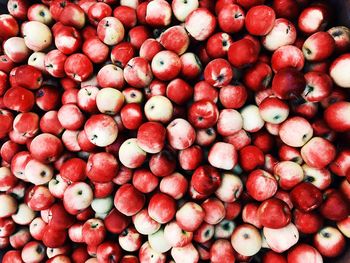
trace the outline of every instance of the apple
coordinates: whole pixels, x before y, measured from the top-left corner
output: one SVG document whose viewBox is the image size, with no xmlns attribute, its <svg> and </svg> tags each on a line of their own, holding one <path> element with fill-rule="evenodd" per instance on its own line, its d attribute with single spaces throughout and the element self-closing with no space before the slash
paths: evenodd
<svg viewBox="0 0 350 263">
<path fill-rule="evenodd" d="M 148 205 L 148 213 L 151 218 L 157 222 L 161 224 L 164 224 L 171 221 L 174 217 L 176 212 L 176 203 L 174 199 L 170 196 L 166 194 L 162 193 L 155 193 L 151 198 Z"/>
<path fill-rule="evenodd" d="M 279 18 L 275 20 L 274 25 L 272 29 L 268 34 L 263 37 L 262 42 L 263 46 L 268 50 L 270 51 L 274 51 L 283 46 L 287 45 L 291 45 L 295 42 L 297 35 L 296 29 L 295 27 L 291 22 L 284 18 Z"/>
<path fill-rule="evenodd" d="M 37 241 L 31 241 L 24 246 L 21 252 L 21 256 L 23 261 L 26 262 L 39 262 L 45 259 L 45 248 L 43 244 Z"/>
<path fill-rule="evenodd" d="M 175 52 L 166 50 L 163 50 L 159 52 L 153 57 L 151 64 L 151 68 L 154 76 L 158 78 L 159 80 L 166 81 L 173 79 L 180 73 L 181 69 L 181 61 L 179 57 Z"/>
<path fill-rule="evenodd" d="M 225 32 L 228 33 L 236 33 L 242 30 L 244 26 L 245 20 L 245 13 L 241 7 L 241 6 L 236 4 L 235 5 L 236 1 L 232 1 L 234 2 L 222 6 L 222 8 L 216 12 L 217 14 L 219 27 Z M 217 5 L 219 5 L 219 1 L 218 0 Z"/>
<path fill-rule="evenodd" d="M 296 69 L 292 68 L 286 68 L 279 70 L 275 75 L 272 82 L 272 89 L 277 97 L 281 99 L 288 99 L 295 98 L 300 95 L 303 91 L 305 87 L 306 83 L 304 75 Z"/>
<path fill-rule="evenodd" d="M 119 188 L 116 193 L 114 197 L 114 205 L 118 210 L 118 211 L 127 216 L 132 216 L 138 213 L 143 207 L 145 202 L 145 198 L 144 194 L 137 190 L 133 185 L 129 184 L 125 184 Z M 132 200 L 134 202 L 129 202 Z"/>
<path fill-rule="evenodd" d="M 334 52 L 335 46 L 335 42 L 331 35 L 327 32 L 317 32 L 312 35 L 306 39 L 303 45 L 302 49 L 305 59 L 309 61 L 321 61 L 327 59 Z"/>
<path fill-rule="evenodd" d="M 171 8 L 170 4 L 167 1 L 163 0 L 155 0 L 153 1 L 148 3 L 146 9 L 146 13 L 145 20 L 147 24 L 153 27 L 164 27 L 169 25 L 171 21 L 171 14 L 172 16 Z"/>
<path fill-rule="evenodd" d="M 122 255 L 122 253 L 120 247 L 114 242 L 110 241 L 106 241 L 102 243 L 97 247 L 96 257 L 97 255 L 97 261 L 102 261 L 100 262 L 109 261 L 114 261 L 118 262 L 120 259 Z"/>
<path fill-rule="evenodd" d="M 68 210 L 70 214 L 77 214 L 90 206 L 93 200 L 93 193 L 91 188 L 87 183 L 83 182 L 74 182 L 68 186 L 64 193 L 63 200 L 64 208 Z M 76 200 L 76 202 L 72 202 L 72 200 Z"/>
<path fill-rule="evenodd" d="M 212 35 L 207 41 L 206 46 L 206 50 L 209 56 L 213 58 L 220 58 L 225 57 L 230 46 L 233 42 L 233 41 L 230 35 L 226 33 L 220 33 L 220 32 Z"/>
<path fill-rule="evenodd" d="M 148 120 L 148 121 L 155 122 L 159 122 L 166 123 L 170 121 L 173 115 L 173 106 L 171 102 L 167 97 L 158 95 L 156 96 L 152 96 L 146 103 L 144 107 L 144 109 L 145 115 Z"/>
<path fill-rule="evenodd" d="M 203 222 L 199 227 L 193 234 L 193 240 L 202 244 L 210 240 L 214 235 L 214 226 Z"/>
<path fill-rule="evenodd" d="M 125 66 L 124 71 L 124 78 L 127 83 L 132 86 L 137 88 L 141 88 L 147 86 L 151 83 L 153 77 L 154 71 L 152 75 L 153 65 L 152 63 L 152 71 L 149 62 L 145 59 L 141 57 L 135 57 L 131 59 L 130 59 Z"/>
<path fill-rule="evenodd" d="M 261 236 L 259 232 L 254 226 L 247 224 L 242 224 L 233 231 L 231 238 L 231 242 L 233 249 L 244 256 L 250 256 L 254 255 L 261 249 L 261 245 L 262 241 Z"/>
<path fill-rule="evenodd" d="M 4 42 L 3 45 L 4 54 L 7 55 L 9 59 L 15 63 L 19 63 L 24 61 L 28 58 L 30 53 L 30 49 L 26 46 L 24 38 L 18 37 L 11 37 Z"/>
<path fill-rule="evenodd" d="M 267 244 L 272 250 L 276 252 L 281 253 L 287 250 L 297 243 L 299 239 L 299 233 L 297 229 L 293 223 L 291 223 L 286 226 L 281 228 L 276 229 L 264 227 L 263 229 L 263 233 L 266 239 Z"/>
<path fill-rule="evenodd" d="M 301 183 L 294 187 L 290 193 L 290 196 L 294 206 L 304 212 L 308 212 L 313 210 L 320 206 L 323 200 L 322 199 L 322 194 L 320 190 L 315 186 L 309 183 L 305 182 Z"/>
<path fill-rule="evenodd" d="M 113 16 L 119 19 L 126 28 L 131 28 L 137 25 L 137 17 L 136 10 L 133 8 L 128 6 L 122 5 L 124 6 L 119 6 L 114 9 L 113 12 Z M 107 10 L 107 8 L 104 9 Z"/>
<path fill-rule="evenodd" d="M 149 235 L 148 236 L 148 242 L 151 248 L 157 252 L 160 253 L 164 253 L 170 250 L 171 248 L 170 242 L 169 244 L 166 238 L 165 239 L 164 229 L 160 228 L 156 233 Z"/>
<path fill-rule="evenodd" d="M 15 18 L 15 17 L 9 14 L 1 14 L 0 17 L 0 27 L 2 30 L 2 32 L 0 34 L 0 38 L 3 40 L 13 37 L 17 36 L 17 35 L 19 32 L 19 27 L 18 23 Z M 29 14 L 29 9 L 28 12 Z"/>
<path fill-rule="evenodd" d="M 67 76 L 71 78 L 76 81 L 81 82 L 86 80 L 92 75 L 93 71 L 93 66 L 90 60 L 86 55 L 80 53 L 76 53 L 71 55 L 65 60 L 64 66 L 64 70 Z"/>
<path fill-rule="evenodd" d="M 26 23 L 25 24 L 22 29 L 25 43 L 28 48 L 34 51 L 40 51 L 44 50 L 50 46 L 52 41 L 52 34 L 48 26 L 45 24 L 41 22 L 35 21 L 30 21 Z"/>
<path fill-rule="evenodd" d="M 323 262 L 322 256 L 321 255 L 316 248 L 306 244 L 299 244 L 293 248 L 289 251 L 287 256 L 288 260 L 288 261 L 292 261 L 297 263 L 302 262 L 306 260 L 311 261 L 316 263 L 320 263 Z"/>
<path fill-rule="evenodd" d="M 28 20 L 32 21 L 36 21 L 49 25 L 52 23 L 52 17 L 49 9 L 46 5 L 42 4 L 34 4 L 28 8 L 27 15 Z"/>
<path fill-rule="evenodd" d="M 116 123 L 114 119 L 108 115 L 102 114 L 97 114 L 91 116 L 85 123 L 84 130 L 89 141 L 93 144 L 100 147 L 104 147 L 109 145 L 113 143 L 118 135 L 118 128 Z"/>
<path fill-rule="evenodd" d="M 180 21 L 180 22 L 184 22 L 189 14 L 193 11 L 197 9 L 199 5 L 199 1 L 197 0 L 183 1 L 185 0 L 175 0 L 173 1 L 172 2 L 172 10 L 176 19 Z"/>
<path fill-rule="evenodd" d="M 67 26 L 63 26 L 59 28 L 54 32 L 55 42 L 55 44 L 58 50 L 67 55 L 73 54 L 79 50 L 82 44 L 82 39 L 80 34 L 78 30 L 73 27 Z"/>
<path fill-rule="evenodd" d="M 314 5 L 304 9 L 300 14 L 298 20 L 298 26 L 301 31 L 306 34 L 310 34 L 314 33 L 318 31 L 323 31 L 323 29 L 327 26 L 329 17 L 328 10 L 321 5 Z"/>
<path fill-rule="evenodd" d="M 208 9 L 199 7 L 201 8 L 199 8 L 195 9 L 186 16 L 185 23 L 185 28 L 194 39 L 200 41 L 206 40 L 213 32 L 215 30 L 216 24 L 216 20 L 214 16 Z"/>
<path fill-rule="evenodd" d="M 273 176 L 269 173 L 263 170 L 259 169 L 252 171 L 248 176 L 246 183 L 247 190 L 248 194 L 256 200 L 258 201 L 262 201 L 266 200 L 270 198 L 276 193 L 278 185 L 277 181 L 274 176 Z"/>
<path fill-rule="evenodd" d="M 110 17 L 105 17 L 99 21 L 99 22 L 97 26 L 97 33 L 100 40 L 107 45 L 115 45 L 119 43 L 123 40 L 125 32 L 123 24 L 116 18 L 114 17 L 108 16 Z"/>
<path fill-rule="evenodd" d="M 206 82 L 215 87 L 220 87 L 228 85 L 231 81 L 233 77 L 233 72 L 231 66 L 227 60 L 221 58 L 217 58 L 209 62 L 206 66 L 204 70 L 204 78 Z"/>
<path fill-rule="evenodd" d="M 228 60 L 231 64 L 233 66 L 239 68 L 244 68 L 256 62 L 258 58 L 259 50 L 256 45 L 252 40 L 247 38 L 243 38 L 231 44 L 228 50 Z M 242 54 L 239 56 L 235 55 L 238 53 Z"/>
<path fill-rule="evenodd" d="M 154 261 L 161 263 L 165 263 L 166 261 L 166 256 L 162 253 L 159 252 L 152 248 L 149 242 L 147 240 L 141 247 L 139 251 L 139 258 L 141 262 L 146 261 L 144 262 L 151 261 L 151 260 Z M 162 243 L 158 244 L 161 245 L 161 244 Z"/>
<path fill-rule="evenodd" d="M 305 60 L 303 53 L 298 47 L 291 45 L 284 45 L 275 50 L 272 55 L 271 60 L 271 67 L 274 72 L 278 72 L 280 70 L 290 67 L 294 68 L 300 71 L 304 66 Z"/>
<path fill-rule="evenodd" d="M 342 253 L 345 248 L 345 239 L 341 232 L 336 228 L 332 227 L 328 226 L 330 227 L 325 227 L 320 230 L 314 237 L 314 241 L 313 243 L 316 249 L 318 250 L 320 254 L 326 257 L 331 258 L 336 257 Z"/>
<path fill-rule="evenodd" d="M 149 235 L 154 233 L 158 231 L 161 226 L 161 224 L 154 220 L 149 216 L 148 211 L 147 209 L 143 209 L 131 218 L 135 227 L 138 232 L 144 235 Z"/>
</svg>

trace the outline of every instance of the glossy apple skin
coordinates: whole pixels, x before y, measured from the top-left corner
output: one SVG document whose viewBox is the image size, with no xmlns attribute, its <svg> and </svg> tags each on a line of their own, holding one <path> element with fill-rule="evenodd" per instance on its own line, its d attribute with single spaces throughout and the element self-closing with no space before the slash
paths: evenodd
<svg viewBox="0 0 350 263">
<path fill-rule="evenodd" d="M 308 212 L 313 210 L 320 206 L 323 200 L 322 199 L 322 194 L 320 190 L 316 187 L 313 185 L 309 183 L 301 183 L 292 189 L 291 194 L 290 192 L 291 199 L 295 207 L 299 209 L 304 212 Z"/>
</svg>

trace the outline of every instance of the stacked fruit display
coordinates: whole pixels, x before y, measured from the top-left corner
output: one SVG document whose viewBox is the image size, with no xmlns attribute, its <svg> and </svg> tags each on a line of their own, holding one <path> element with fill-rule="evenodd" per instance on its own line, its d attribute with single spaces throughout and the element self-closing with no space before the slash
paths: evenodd
<svg viewBox="0 0 350 263">
<path fill-rule="evenodd" d="M 43 0 L 37 3 L 21 0 L 9 0 L 8 13 L 0 15 L 0 155 L 0 247 L 4 254 L 2 263 L 50 263 L 85 262 L 162 263 L 168 262 L 185 263 L 208 262 L 319 263 L 341 255 L 350 236 L 350 108 L 348 89 L 350 85 L 350 29 L 334 24 L 334 11 L 327 1 L 297 0 L 171 0 L 102 0 Z"/>
</svg>

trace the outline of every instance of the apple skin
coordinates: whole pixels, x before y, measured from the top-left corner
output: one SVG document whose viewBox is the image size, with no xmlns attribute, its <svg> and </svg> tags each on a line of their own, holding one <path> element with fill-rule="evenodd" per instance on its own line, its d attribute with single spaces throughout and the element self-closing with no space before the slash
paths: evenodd
<svg viewBox="0 0 350 263">
<path fill-rule="evenodd" d="M 193 235 L 193 233 L 182 230 L 176 221 L 172 221 L 172 222 L 167 223 L 164 229 L 164 236 L 165 238 L 172 247 L 182 247 L 187 245 L 191 243 Z"/>
<path fill-rule="evenodd" d="M 102 243 L 105 238 L 106 234 L 106 230 L 102 220 L 93 218 L 88 220 L 83 224 L 82 231 L 83 239 L 86 244 L 90 246 L 97 246 Z"/>
<path fill-rule="evenodd" d="M 304 160 L 309 166 L 317 168 L 323 168 L 329 164 L 335 157 L 336 151 L 334 147 L 329 141 L 319 137 L 314 137 L 302 147 L 301 152 L 301 154 Z M 317 151 L 315 151 L 315 147 L 317 147 Z"/>
<path fill-rule="evenodd" d="M 15 18 L 11 15 L 7 14 L 2 14 L 0 17 L 0 27 L 2 30 L 2 32 L 0 34 L 0 38 L 1 40 L 5 40 L 9 38 L 17 36 L 17 35 L 19 32 L 19 27 L 18 23 Z"/>
<path fill-rule="evenodd" d="M 76 53 L 71 55 L 70 55 L 66 60 L 64 64 L 64 70 L 67 76 L 79 82 L 85 81 L 86 80 L 92 75 L 93 71 L 93 66 L 90 60 L 86 55 L 80 53 Z"/>
<path fill-rule="evenodd" d="M 276 252 L 281 253 L 287 250 L 298 242 L 299 238 L 299 233 L 297 229 L 294 224 L 291 223 L 286 226 L 282 228 L 277 229 L 273 229 L 264 227 L 263 232 L 264 235 L 266 239 L 266 241 L 268 245 L 272 250 Z"/>
<path fill-rule="evenodd" d="M 50 46 L 52 41 L 52 35 L 51 31 L 49 27 L 43 23 L 36 21 L 30 21 L 25 24 L 22 28 L 25 43 L 28 48 L 34 51 L 40 51 L 44 50 Z"/>
<path fill-rule="evenodd" d="M 236 228 L 232 234 L 231 239 L 231 243 L 233 247 L 236 251 L 244 256 L 251 256 L 256 254 L 261 248 L 262 241 L 261 236 L 258 230 L 254 226 L 247 224 L 242 224 Z"/>
<path fill-rule="evenodd" d="M 204 70 L 204 78 L 206 82 L 215 87 L 220 87 L 228 85 L 231 81 L 234 75 L 231 66 L 227 60 L 222 58 L 218 58 L 213 60 L 207 64 Z"/>
<path fill-rule="evenodd" d="M 297 209 L 295 209 L 293 213 L 293 221 L 297 228 L 300 233 L 307 234 L 313 234 L 317 232 L 322 228 L 324 219 L 320 216 L 320 214 L 314 211 L 310 212 L 303 212 Z"/>
<path fill-rule="evenodd" d="M 223 142 L 217 142 L 210 148 L 208 156 L 208 161 L 213 167 L 226 170 L 231 170 L 237 163 L 237 153 L 233 145 Z"/>
<path fill-rule="evenodd" d="M 230 35 L 226 33 L 220 33 L 220 32 L 212 35 L 207 41 L 206 46 L 206 50 L 209 56 L 213 58 L 221 58 L 225 57 L 230 46 L 233 42 L 233 41 Z"/>
<path fill-rule="evenodd" d="M 148 209 L 143 209 L 131 218 L 137 231 L 140 233 L 144 235 L 150 235 L 155 233 L 160 229 L 161 225 L 161 224 L 156 221 L 149 216 Z"/>
<path fill-rule="evenodd" d="M 275 20 L 274 26 L 270 32 L 266 35 L 263 37 L 262 42 L 263 46 L 268 50 L 273 51 L 279 48 L 280 47 L 287 45 L 292 45 L 295 41 L 297 37 L 297 34 L 295 26 L 289 21 L 283 18 L 279 18 Z"/>
<path fill-rule="evenodd" d="M 332 227 L 328 226 L 330 227 L 325 227 L 321 229 L 318 233 L 315 234 L 314 238 L 313 243 L 315 247 L 320 253 L 322 256 L 330 258 L 336 257 L 338 256 L 344 251 L 346 242 L 345 238 L 342 234 L 337 228 Z"/>
<path fill-rule="evenodd" d="M 116 159 L 112 154 L 104 152 L 100 152 L 100 153 L 91 154 L 88 159 L 88 161 L 85 166 L 86 168 L 85 172 L 87 177 L 94 182 L 99 183 L 106 183 L 112 181 L 114 177 L 115 177 L 119 167 L 118 168 L 118 163 Z"/>
<path fill-rule="evenodd" d="M 173 79 L 180 73 L 181 69 L 181 61 L 179 57 L 175 52 L 166 50 L 163 50 L 159 52 L 153 57 L 151 64 L 151 68 L 153 73 L 155 77 L 159 79 L 159 80 L 166 81 Z"/>
<path fill-rule="evenodd" d="M 161 224 L 164 224 L 171 221 L 174 217 L 176 212 L 176 204 L 174 199 L 170 196 L 166 194 L 162 193 L 155 193 L 151 198 L 148 205 L 148 213 L 151 218 Z"/>
<path fill-rule="evenodd" d="M 258 169 L 253 171 L 248 175 L 248 176 L 246 184 L 247 190 L 247 191 L 254 199 L 258 201 L 262 201 L 266 200 L 270 198 L 276 193 L 278 185 L 276 179 L 269 173 L 263 170 Z"/>
<path fill-rule="evenodd" d="M 188 119 L 191 124 L 196 128 L 209 128 L 213 126 L 217 121 L 219 117 L 219 112 L 217 107 L 212 101 L 206 100 L 201 100 L 193 103 L 189 109 L 188 114 Z"/>
<path fill-rule="evenodd" d="M 166 90 L 166 94 L 169 99 L 179 105 L 182 105 L 189 101 L 192 97 L 194 92 L 193 88 L 186 82 L 183 80 L 179 78 L 173 80 L 167 85 Z"/>
<path fill-rule="evenodd" d="M 138 129 L 137 136 L 137 142 L 138 146 L 146 152 L 151 153 L 157 153 L 161 151 L 163 149 L 165 141 L 166 131 L 163 125 L 160 124 L 156 122 L 146 122 L 141 125 Z"/>
<path fill-rule="evenodd" d="M 303 74 L 296 70 L 297 69 L 290 68 L 286 68 L 278 71 L 275 75 L 272 82 L 272 89 L 277 97 L 283 99 L 290 99 L 300 95 L 304 89 L 306 84 L 305 78 L 304 78 Z"/>
<path fill-rule="evenodd" d="M 216 189 L 215 194 L 221 201 L 228 202 L 233 202 L 237 200 L 239 198 L 243 191 L 243 183 L 239 176 L 227 172 L 222 174 L 221 179 L 221 185 Z"/>
<path fill-rule="evenodd" d="M 283 254 L 277 253 L 271 250 L 268 250 L 262 257 L 262 262 L 265 263 L 270 263 L 274 262 L 279 263 L 287 263 L 287 259 L 286 258 Z"/>
<path fill-rule="evenodd" d="M 210 249 L 210 261 L 214 263 L 224 262 L 227 263 L 231 262 L 235 262 L 235 257 L 233 249 L 229 241 L 227 240 L 221 239 L 217 239 L 212 245 Z"/>
<path fill-rule="evenodd" d="M 219 172 L 213 167 L 208 165 L 204 165 L 197 168 L 194 172 L 191 179 L 191 184 L 194 188 L 197 191 L 202 194 L 207 195 L 211 194 L 217 190 L 221 183 L 221 178 Z"/>
<path fill-rule="evenodd" d="M 24 61 L 29 57 L 30 49 L 26 46 L 24 38 L 18 37 L 11 37 L 4 42 L 3 47 L 4 53 L 9 59 L 15 63 L 20 63 Z"/>
<path fill-rule="evenodd" d="M 209 100 L 215 103 L 218 101 L 218 90 L 211 85 L 205 81 L 200 81 L 195 84 L 193 92 L 193 100 L 196 101 L 205 100 Z"/>
<path fill-rule="evenodd" d="M 349 103 L 345 101 L 338 101 L 340 102 L 336 102 L 328 107 L 327 108 L 324 113 L 324 118 L 328 126 L 332 129 L 338 132 L 346 132 L 350 130 L 350 124 L 346 118 L 344 118 L 347 113 L 350 109 L 350 103 Z"/>
<path fill-rule="evenodd" d="M 293 147 L 301 147 L 304 145 L 312 138 L 313 134 L 313 129 L 311 125 L 307 119 L 297 116 L 288 119 L 281 125 L 279 131 L 279 135 L 282 141 L 286 144 Z"/>
<path fill-rule="evenodd" d="M 141 247 L 139 251 L 139 258 L 141 262 L 147 262 L 155 260 L 157 262 L 161 263 L 165 263 L 166 261 L 166 256 L 163 254 L 158 252 L 151 247 L 149 242 L 147 240 Z"/>
<path fill-rule="evenodd" d="M 323 261 L 321 254 L 317 251 L 317 249 L 307 244 L 298 244 L 298 245 L 294 247 L 289 251 L 287 256 L 288 260 L 288 261 L 293 262 L 299 263 L 303 262 L 307 260 L 311 262 L 319 263 L 323 262 Z"/>
<path fill-rule="evenodd" d="M 101 114 L 93 115 L 86 121 L 84 126 L 84 130 L 90 142 L 95 145 L 100 147 L 104 147 L 109 145 L 113 143 L 118 135 L 118 128 L 116 123 L 113 118 L 107 115 Z"/>
<path fill-rule="evenodd" d="M 287 204 L 284 202 L 276 198 L 270 198 L 272 199 L 265 200 L 259 207 L 258 212 L 260 220 L 262 226 L 272 228 L 276 228 L 276 229 L 284 227 L 290 223 L 291 221 L 291 213 L 289 208 Z"/>
<path fill-rule="evenodd" d="M 7 263 L 21 263 L 23 262 L 21 256 L 21 251 L 17 250 L 10 250 L 5 253 L 4 254 L 3 259 L 2 257 L 2 262 Z"/>
<path fill-rule="evenodd" d="M 220 11 L 216 12 L 217 14 L 219 27 L 225 32 L 228 33 L 236 33 L 242 30 L 244 26 L 245 20 L 245 13 L 241 6 L 235 4 L 236 1 L 232 1 L 233 3 L 226 4 L 222 4 L 222 8 L 220 8 Z M 219 2 L 217 2 L 217 7 L 219 4 Z"/>
<path fill-rule="evenodd" d="M 116 209 L 112 209 L 104 219 L 104 224 L 106 228 L 106 230 L 110 232 L 115 234 L 119 234 L 128 226 L 130 222 L 130 218 L 121 213 Z"/>
<path fill-rule="evenodd" d="M 291 67 L 296 69 L 300 71 L 304 67 L 305 61 L 305 60 L 304 56 L 302 52 L 299 48 L 292 45 L 286 45 L 280 47 L 273 52 L 271 59 L 271 66 L 273 71 L 276 72 L 285 68 Z"/>
<path fill-rule="evenodd" d="M 185 194 L 187 190 L 188 186 L 188 183 L 186 179 L 182 174 L 178 173 L 173 173 L 173 174 L 163 177 L 160 182 L 159 187 L 160 191 L 171 196 L 175 199 L 178 200 L 182 198 Z M 173 185 L 177 185 L 174 189 Z"/>
<path fill-rule="evenodd" d="M 145 201 L 145 196 L 133 186 L 130 184 L 125 184 L 119 188 L 116 193 L 114 199 L 114 204 L 118 211 L 127 216 L 131 216 L 134 215 L 141 210 L 144 205 Z M 131 204 L 130 200 L 134 200 Z"/>
<path fill-rule="evenodd" d="M 97 260 L 101 262 L 112 261 L 118 262 L 120 259 L 122 255 L 122 252 L 120 248 L 115 242 L 110 241 L 106 241 L 102 243 L 97 247 Z"/>
<path fill-rule="evenodd" d="M 24 246 L 21 253 L 22 260 L 28 261 L 31 262 L 39 262 L 45 258 L 45 246 L 37 241 L 31 241 Z"/>
<path fill-rule="evenodd" d="M 64 53 L 57 49 L 56 49 L 49 51 L 46 55 L 44 59 L 44 65 L 46 70 L 51 76 L 56 77 L 63 77 L 65 76 L 64 65 L 67 58 L 67 57 Z"/>
<path fill-rule="evenodd" d="M 174 52 L 178 54 L 179 55 L 181 55 L 186 52 L 190 42 L 190 40 L 184 27 L 180 26 L 174 26 L 170 27 L 166 30 L 160 35 L 159 40 L 160 44 L 166 49 Z"/>
<path fill-rule="evenodd" d="M 185 23 L 185 27 L 186 29 L 193 38 L 199 41 L 201 41 L 205 40 L 212 34 L 215 29 L 216 25 L 216 21 L 215 17 L 211 14 L 209 10 L 205 8 L 198 8 L 194 10 L 186 17 Z M 201 21 L 200 27 L 198 23 L 198 22 Z"/>
<path fill-rule="evenodd" d="M 91 187 L 87 184 L 83 182 L 75 182 L 70 185 L 67 188 L 64 193 L 63 200 L 64 206 L 66 210 L 70 213 L 75 215 L 82 211 L 90 206 L 92 201 L 93 201 L 93 193 Z M 77 202 L 73 203 L 70 201 L 75 198 L 76 198 Z"/>
<path fill-rule="evenodd" d="M 306 39 L 303 45 L 302 49 L 305 59 L 309 61 L 322 61 L 326 59 L 330 56 L 331 56 L 335 49 L 335 42 L 332 36 L 327 32 L 317 32 L 312 35 Z"/>
<path fill-rule="evenodd" d="M 43 82 L 43 76 L 42 72 L 38 69 L 32 66 L 28 65 L 21 65 L 23 66 L 16 67 L 12 69 L 9 75 L 9 79 L 11 86 L 19 86 L 32 90 L 34 90 L 39 89 Z M 31 77 L 30 79 L 28 76 L 29 74 Z"/>
<path fill-rule="evenodd" d="M 323 193 L 324 199 L 324 200 L 320 207 L 320 211 L 323 217 L 330 220 L 337 221 L 344 220 L 349 212 L 349 207 L 342 193 L 338 192 L 334 189 L 330 188 Z"/>
<path fill-rule="evenodd" d="M 260 36 L 264 36 L 268 34 L 273 28 L 275 21 L 276 16 L 274 10 L 271 8 L 265 5 L 259 5 L 249 9 L 246 15 L 245 20 L 245 25 L 248 32 L 253 35 Z"/>
<path fill-rule="evenodd" d="M 318 188 L 311 184 L 306 182 L 305 183 L 303 182 L 294 187 L 290 193 L 290 196 L 294 206 L 304 212 L 309 212 L 315 209 L 320 206 L 323 200 L 321 191 Z"/>
<path fill-rule="evenodd" d="M 147 60 L 141 57 L 134 57 L 128 61 L 124 69 L 124 77 L 126 82 L 130 85 L 137 88 L 142 88 L 149 85 L 152 82 L 154 71 L 152 75 L 152 72 L 151 67 Z M 152 68 L 153 70 L 153 65 Z"/>
<path fill-rule="evenodd" d="M 242 212 L 242 219 L 244 223 L 248 223 L 260 229 L 262 226 L 260 218 L 258 211 L 259 207 L 259 204 L 251 202 L 252 203 L 248 203 L 243 207 Z M 269 198 L 268 200 L 270 200 Z"/>
<path fill-rule="evenodd" d="M 334 82 L 339 86 L 343 88 L 349 88 L 350 86 L 350 80 L 347 74 L 348 65 L 350 61 L 350 55 L 348 54 L 345 54 L 341 55 L 333 61 L 330 67 L 330 75 Z"/>
<path fill-rule="evenodd" d="M 176 213 L 176 221 L 180 228 L 186 231 L 191 232 L 192 232 L 199 228 L 199 227 L 203 221 L 204 220 L 205 212 L 201 206 L 193 202 L 185 202 L 187 203 L 183 204 Z"/>
<path fill-rule="evenodd" d="M 327 26 L 328 22 L 329 16 L 328 10 L 321 5 L 317 5 L 313 6 L 307 7 L 300 13 L 298 20 L 298 26 L 300 31 L 306 34 L 312 34 L 318 31 L 323 31 L 323 29 Z"/>
<path fill-rule="evenodd" d="M 243 38 L 243 39 L 237 41 L 231 44 L 228 51 L 228 60 L 231 64 L 233 66 L 239 68 L 244 68 L 255 63 L 257 61 L 258 57 L 259 51 L 257 47 L 253 41 L 247 38 Z M 238 52 L 242 55 L 239 56 L 235 56 Z"/>
</svg>

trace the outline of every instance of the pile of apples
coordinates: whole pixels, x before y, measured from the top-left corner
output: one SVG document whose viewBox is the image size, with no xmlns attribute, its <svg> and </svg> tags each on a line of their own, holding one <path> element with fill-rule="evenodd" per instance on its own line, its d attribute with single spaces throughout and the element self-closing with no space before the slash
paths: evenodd
<svg viewBox="0 0 350 263">
<path fill-rule="evenodd" d="M 50 0 L 34 3 L 24 0 L 8 0 L 8 14 L 0 14 L 0 250 L 4 252 L 2 263 L 84 263 L 138 263 L 254 262 L 273 263 L 319 263 L 341 255 L 350 236 L 350 104 L 349 99 L 350 77 L 350 31 L 347 27 L 334 25 L 334 11 L 327 1 L 299 0 L 171 0 L 82 0 L 78 1 Z"/>
</svg>

